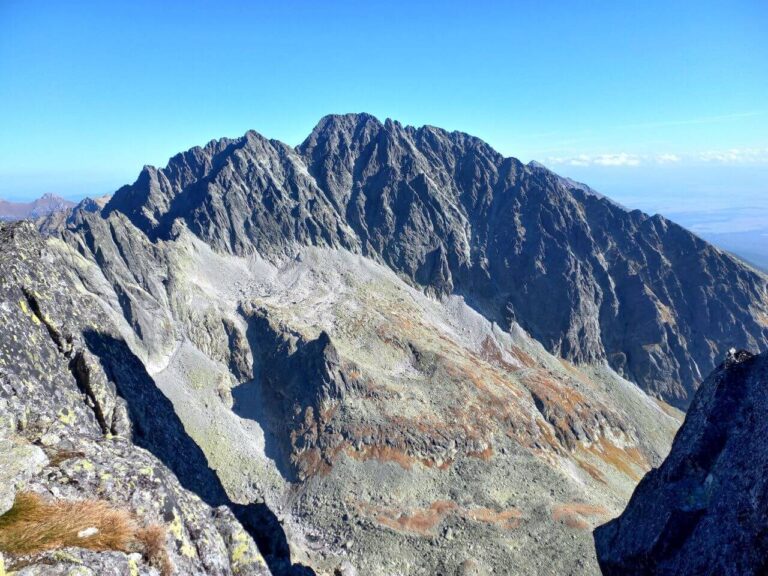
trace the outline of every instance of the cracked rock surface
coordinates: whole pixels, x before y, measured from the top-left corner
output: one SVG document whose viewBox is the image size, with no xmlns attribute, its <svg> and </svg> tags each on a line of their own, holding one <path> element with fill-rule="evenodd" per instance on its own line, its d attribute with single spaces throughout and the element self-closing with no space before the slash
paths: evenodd
<svg viewBox="0 0 768 576">
<path fill-rule="evenodd" d="M 254 542 L 224 503 L 214 509 L 182 486 L 172 471 L 151 453 L 135 444 L 146 423 L 134 418 L 130 407 L 118 393 L 113 374 L 89 349 L 88 336 L 98 329 L 105 339 L 112 325 L 98 304 L 73 283 L 64 265 L 28 223 L 0 226 L 0 321 L 2 336 L 0 348 L 0 512 L 5 512 L 12 504 L 16 490 L 32 490 L 50 498 L 75 499 L 99 498 L 136 513 L 144 524 L 159 523 L 169 527 L 166 545 L 177 574 L 268 574 L 266 565 Z M 18 574 L 158 574 L 137 555 L 70 550 L 53 552 L 27 558 L 6 558 L 6 569 L 19 570 Z M 172 410 L 162 416 L 165 422 L 173 422 Z"/>
<path fill-rule="evenodd" d="M 595 542 L 603 573 L 607 575 L 664 575 L 689 574 L 757 575 L 766 573 L 768 548 L 766 521 L 768 513 L 768 486 L 765 475 L 768 456 L 764 440 L 768 431 L 768 354 L 755 355 L 735 349 L 699 388 L 685 420 L 664 463 L 643 478 L 622 516 L 595 530 Z"/>
</svg>

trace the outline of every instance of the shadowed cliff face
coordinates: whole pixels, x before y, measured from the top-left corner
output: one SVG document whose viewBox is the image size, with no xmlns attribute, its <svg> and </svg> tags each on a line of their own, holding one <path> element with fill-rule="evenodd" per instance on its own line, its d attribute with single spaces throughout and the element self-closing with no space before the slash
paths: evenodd
<svg viewBox="0 0 768 576">
<path fill-rule="evenodd" d="M 102 214 L 123 213 L 152 239 L 172 238 L 177 218 L 218 251 L 240 255 L 255 253 L 275 259 L 293 254 L 297 244 L 347 248 L 384 263 L 416 284 L 438 294 L 458 293 L 486 317 L 506 327 L 515 321 L 555 354 L 577 362 L 607 361 L 614 369 L 653 394 L 684 408 L 697 384 L 714 367 L 717 356 L 733 345 L 758 351 L 768 343 L 768 296 L 766 278 L 666 219 L 624 209 L 582 185 L 563 179 L 542 167 L 505 158 L 477 138 L 431 127 L 414 128 L 362 114 L 324 117 L 306 141 L 295 149 L 252 132 L 239 139 L 216 141 L 173 157 L 165 169 L 145 168 L 136 183 L 118 190 Z"/>
<path fill-rule="evenodd" d="M 768 456 L 765 445 L 768 424 L 768 356 L 739 352 L 730 354 L 726 361 L 700 387 L 668 457 L 660 468 L 653 470 L 641 481 L 624 513 L 618 518 L 595 530 L 595 541 L 601 567 L 605 575 L 652 575 L 697 574 L 748 575 L 765 574 L 768 567 L 768 532 L 765 527 L 768 510 L 768 484 L 764 473 Z"/>
<path fill-rule="evenodd" d="M 265 503 L 236 504 L 228 497 L 215 471 L 210 468 L 203 452 L 186 432 L 171 403 L 158 388 L 139 358 L 135 356 L 123 340 L 90 329 L 83 332 L 83 340 L 116 387 L 117 394 L 125 401 L 132 428 L 131 442 L 151 452 L 172 471 L 182 486 L 213 507 L 226 506 L 232 511 L 257 544 L 272 574 L 281 575 L 308 576 L 315 573 L 308 568 L 292 564 L 290 551 L 286 536 L 275 515 Z"/>
</svg>

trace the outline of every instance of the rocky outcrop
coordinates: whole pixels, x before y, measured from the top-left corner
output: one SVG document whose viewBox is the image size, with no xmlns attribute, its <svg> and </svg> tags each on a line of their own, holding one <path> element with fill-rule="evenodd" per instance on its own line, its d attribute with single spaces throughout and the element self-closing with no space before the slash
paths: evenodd
<svg viewBox="0 0 768 576">
<path fill-rule="evenodd" d="M 605 575 L 639 575 L 715 574 L 740 576 L 765 574 L 768 567 L 768 534 L 766 530 L 766 518 L 768 514 L 768 484 L 764 473 L 768 462 L 765 438 L 768 433 L 768 355 L 753 356 L 747 352 L 733 350 L 725 361 L 699 388 L 684 423 L 675 440 L 669 455 L 660 468 L 651 471 L 639 484 L 622 516 L 595 530 L 595 541 L 600 565 Z"/>
<path fill-rule="evenodd" d="M 163 525 L 167 531 L 166 547 L 176 574 L 269 574 L 269 570 L 253 539 L 236 518 L 227 499 L 216 500 L 216 485 L 210 478 L 195 479 L 208 468 L 196 445 L 185 440 L 184 430 L 170 407 L 162 411 L 162 394 L 155 390 L 154 405 L 151 396 L 152 379 L 140 381 L 143 371 L 98 303 L 75 286 L 64 264 L 29 224 L 0 225 L 0 323 L 2 330 L 0 348 L 0 515 L 10 508 L 17 490 L 33 491 L 56 500 L 101 499 L 136 513 L 142 523 Z M 157 574 L 140 555 L 131 556 L 121 552 L 95 552 L 73 550 L 51 552 L 24 558 L 5 557 L 7 567 L 23 574 L 64 574 L 76 568 L 83 574 Z M 138 393 L 146 403 L 143 409 L 136 407 Z M 97 343 L 110 342 L 107 356 Z"/>
<path fill-rule="evenodd" d="M 415 128 L 363 114 L 325 117 L 296 150 L 251 131 L 236 140 L 223 139 L 175 156 L 164 170 L 146 166 L 136 182 L 117 191 L 102 213 L 105 218 L 121 213 L 153 241 L 172 238 L 177 220 L 220 252 L 239 255 L 256 254 L 277 260 L 294 254 L 296 244 L 344 248 L 383 262 L 416 284 L 436 294 L 461 294 L 488 318 L 504 326 L 518 323 L 555 354 L 576 362 L 608 362 L 615 370 L 656 396 L 684 408 L 697 384 L 713 369 L 720 350 L 734 345 L 756 351 L 768 344 L 768 291 L 766 278 L 663 217 L 625 209 L 583 185 L 558 176 L 537 164 L 526 165 L 501 155 L 477 138 L 432 127 Z"/>
</svg>

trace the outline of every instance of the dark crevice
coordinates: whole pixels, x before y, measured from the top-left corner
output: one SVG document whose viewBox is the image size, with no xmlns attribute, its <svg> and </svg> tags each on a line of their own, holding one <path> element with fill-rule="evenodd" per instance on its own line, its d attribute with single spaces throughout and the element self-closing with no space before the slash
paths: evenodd
<svg viewBox="0 0 768 576">
<path fill-rule="evenodd" d="M 78 389 L 84 394 L 87 399 L 86 405 L 92 410 L 101 430 L 102 434 L 108 434 L 112 428 L 108 425 L 101 406 L 94 393 L 90 378 L 90 370 L 82 350 L 74 350 L 71 336 L 65 337 L 43 312 L 39 302 L 32 291 L 25 288 L 20 289 L 24 294 L 30 309 L 35 316 L 45 328 L 59 352 L 69 359 L 67 367 L 75 380 Z"/>
<path fill-rule="evenodd" d="M 80 390 L 90 400 L 90 404 L 99 425 L 105 435 L 111 432 L 111 428 L 107 423 L 101 406 L 96 397 L 90 382 L 91 373 L 84 354 L 82 350 L 78 350 L 71 359 L 68 366 Z"/>
<path fill-rule="evenodd" d="M 107 423 L 101 406 L 94 393 L 90 381 L 90 371 L 83 350 L 74 350 L 72 336 L 65 337 L 42 311 L 39 301 L 32 291 L 22 286 L 22 291 L 29 307 L 33 314 L 46 329 L 51 339 L 61 354 L 69 360 L 68 368 L 74 379 L 78 388 L 87 398 L 86 405 L 91 408 L 103 434 L 108 434 L 111 430 Z"/>
<path fill-rule="evenodd" d="M 39 303 L 33 292 L 25 287 L 20 288 L 24 296 L 30 309 L 39 322 L 45 327 L 48 332 L 51 339 L 62 354 L 68 355 L 71 348 L 71 338 L 65 340 L 58 330 L 47 317 L 43 314 Z"/>
</svg>

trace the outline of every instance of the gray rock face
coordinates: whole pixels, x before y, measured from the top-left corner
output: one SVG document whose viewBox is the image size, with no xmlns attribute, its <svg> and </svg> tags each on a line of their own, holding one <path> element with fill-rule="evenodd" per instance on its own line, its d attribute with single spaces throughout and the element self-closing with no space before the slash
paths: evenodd
<svg viewBox="0 0 768 576">
<path fill-rule="evenodd" d="M 620 517 L 595 530 L 595 544 L 604 575 L 640 575 L 717 574 L 739 576 L 766 574 L 768 567 L 768 536 L 766 532 L 766 518 L 768 514 L 768 484 L 765 473 L 768 457 L 765 440 L 768 430 L 768 354 L 754 356 L 744 351 L 734 352 L 700 387 L 669 455 L 661 467 L 650 472 L 639 484 L 627 508 Z"/>
<path fill-rule="evenodd" d="M 26 485 L 30 478 L 41 471 L 47 462 L 45 454 L 39 447 L 5 438 L 0 438 L 0 516 L 11 509 L 13 505 L 16 490 Z"/>
<path fill-rule="evenodd" d="M 189 488 L 216 503 L 220 485 L 230 499 L 243 505 L 230 507 L 249 530 L 271 519 L 247 509 L 262 501 L 276 514 L 271 521 L 284 529 L 285 541 L 269 537 L 269 529 L 256 539 L 274 573 L 287 572 L 286 558 L 310 566 L 320 575 L 355 569 L 361 574 L 540 573 L 546 564 L 562 574 L 597 574 L 590 527 L 620 511 L 640 475 L 663 458 L 678 422 L 675 414 L 605 367 L 578 367 L 550 355 L 517 326 L 507 332 L 480 315 L 458 297 L 430 298 L 380 262 L 343 249 L 285 244 L 283 253 L 236 255 L 213 250 L 178 219 L 171 228 L 173 238 L 151 237 L 117 210 L 106 216 L 80 211 L 58 240 L 49 240 L 78 281 L 107 310 L 124 338 L 100 339 L 89 349 L 114 373 L 117 390 L 127 402 L 136 442 L 161 457 Z M 162 423 L 163 414 L 175 413 L 206 459 L 173 438 L 181 432 Z M 165 398 L 153 393 L 155 382 Z"/>
<path fill-rule="evenodd" d="M 231 507 L 196 445 L 190 442 L 167 400 L 147 377 L 142 365 L 130 352 L 118 332 L 96 301 L 74 285 L 67 267 L 29 223 L 0 225 L 0 319 L 2 334 L 0 341 L 0 515 L 10 508 L 17 490 L 35 491 L 50 498 L 71 500 L 97 498 L 137 513 L 142 523 L 164 525 L 169 533 L 166 545 L 176 574 L 266 574 L 270 573 L 252 538 L 234 516 Z M 22 566 L 21 574 L 137 574 L 158 574 L 144 560 L 121 553 L 99 553 L 75 550 L 53 552 L 29 558 L 6 558 L 9 567 Z"/>
<path fill-rule="evenodd" d="M 607 360 L 614 369 L 649 392 L 677 406 L 686 406 L 697 383 L 714 368 L 718 353 L 732 345 L 757 351 L 768 344 L 768 279 L 666 219 L 624 209 L 586 187 L 560 177 L 534 163 L 526 166 L 512 158 L 504 158 L 476 137 L 426 126 L 419 129 L 363 114 L 326 117 L 296 150 L 252 132 L 236 140 L 223 139 L 173 157 L 165 169 L 145 168 L 135 183 L 118 190 L 102 214 L 121 213 L 153 240 L 173 237 L 177 219 L 218 251 L 240 255 L 256 253 L 277 259 L 291 254 L 295 244 L 346 248 L 383 262 L 414 283 L 438 294 L 460 293 L 482 314 L 506 327 L 514 320 L 555 354 L 580 363 Z"/>
</svg>

